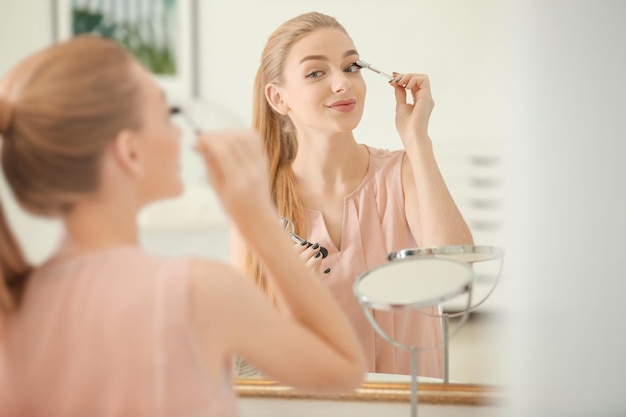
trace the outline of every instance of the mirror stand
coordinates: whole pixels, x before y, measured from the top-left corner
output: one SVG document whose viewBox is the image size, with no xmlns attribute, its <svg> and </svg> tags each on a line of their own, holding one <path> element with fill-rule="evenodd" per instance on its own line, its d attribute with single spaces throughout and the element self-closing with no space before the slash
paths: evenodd
<svg viewBox="0 0 626 417">
<path fill-rule="evenodd" d="M 417 310 L 422 314 L 433 315 L 418 309 L 432 306 L 462 295 L 467 295 L 467 305 L 463 323 L 470 311 L 473 276 L 473 272 L 468 263 L 453 259 L 428 256 L 398 259 L 373 269 L 357 277 L 353 290 L 369 322 L 383 339 L 395 346 L 410 352 L 411 370 L 411 416 L 416 417 L 418 412 L 417 378 L 418 370 L 418 347 L 401 343 L 389 336 L 377 322 L 372 310 L 398 311 Z M 446 345 L 450 335 L 446 331 L 444 338 Z M 440 345 L 427 347 L 427 349 L 440 349 Z"/>
<path fill-rule="evenodd" d="M 443 383 L 449 383 L 450 368 L 449 363 L 450 318 L 457 317 L 463 314 L 463 319 L 457 327 L 457 332 L 467 318 L 467 313 L 471 312 L 484 303 L 494 291 L 500 279 L 503 265 L 503 250 L 495 246 L 460 245 L 458 246 L 446 246 L 430 248 L 411 248 L 391 253 L 387 256 L 389 261 L 436 257 L 443 259 L 452 259 L 467 263 L 471 265 L 478 262 L 492 261 L 496 260 L 499 261 L 497 267 L 493 284 L 487 292 L 479 301 L 474 304 L 469 303 L 466 307 L 459 312 L 454 313 L 442 312 L 443 346 L 443 364 L 444 372 Z"/>
</svg>

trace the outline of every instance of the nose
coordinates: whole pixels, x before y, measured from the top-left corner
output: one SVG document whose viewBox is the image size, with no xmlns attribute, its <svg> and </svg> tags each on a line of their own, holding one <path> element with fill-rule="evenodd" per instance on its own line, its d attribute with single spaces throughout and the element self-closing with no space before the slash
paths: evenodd
<svg viewBox="0 0 626 417">
<path fill-rule="evenodd" d="M 333 80 L 332 88 L 335 93 L 342 93 L 351 90 L 351 83 L 347 76 L 347 74 L 343 71 L 336 71 Z"/>
</svg>

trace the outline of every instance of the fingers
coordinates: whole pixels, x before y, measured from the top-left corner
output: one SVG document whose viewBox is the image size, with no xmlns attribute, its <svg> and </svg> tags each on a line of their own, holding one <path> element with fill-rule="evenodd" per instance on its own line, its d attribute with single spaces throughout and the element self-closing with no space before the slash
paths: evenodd
<svg viewBox="0 0 626 417">
<path fill-rule="evenodd" d="M 310 247 L 305 253 L 309 252 L 308 253 L 309 257 L 306 261 L 305 264 L 313 270 L 316 271 L 320 271 L 322 265 L 322 261 L 323 257 L 322 257 L 320 252 L 315 250 Z"/>
<path fill-rule="evenodd" d="M 216 159 L 220 161 L 224 161 L 224 165 L 246 166 L 252 162 L 263 158 L 263 151 L 260 145 L 260 140 L 253 132 L 244 130 L 231 130 L 227 131 L 205 132 L 198 136 L 198 147 L 204 151 L 206 156 Z"/>
<path fill-rule="evenodd" d="M 267 175 L 267 166 L 265 154 L 259 137 L 251 131 L 243 130 L 226 130 L 224 131 L 204 132 L 197 137 L 196 148 L 204 158 L 211 181 L 217 189 L 227 179 L 231 183 L 238 178 L 244 179 L 257 176 L 262 178 Z"/>
<path fill-rule="evenodd" d="M 407 104 L 407 98 L 406 89 L 398 84 L 394 84 L 394 91 L 396 102 L 396 107 Z M 395 83 L 395 80 L 394 82 L 391 83 Z"/>
<path fill-rule="evenodd" d="M 410 90 L 414 101 L 418 99 L 418 94 L 430 98 L 430 84 L 428 76 L 425 74 L 415 74 L 413 73 L 401 74 L 393 72 L 393 74 L 396 78 L 389 83 L 394 87 L 397 103 L 406 103 L 406 90 Z"/>
<path fill-rule="evenodd" d="M 312 244 L 304 240 L 300 243 L 296 242 L 295 247 L 296 252 L 299 254 L 300 258 L 306 261 L 310 258 L 323 259 L 324 257 L 321 250 L 321 246 L 317 243 Z"/>
<path fill-rule="evenodd" d="M 425 74 L 408 73 L 404 74 L 396 73 L 394 72 L 393 74 L 395 78 L 389 83 L 395 86 L 399 86 L 411 90 L 421 88 L 429 88 L 429 77 Z"/>
<path fill-rule="evenodd" d="M 294 247 L 300 258 L 304 262 L 306 266 L 310 268 L 314 271 L 326 274 L 330 273 L 330 268 L 325 268 L 322 264 L 324 257 L 321 250 L 321 246 L 317 243 L 311 244 L 305 241 L 301 243 L 296 243 Z"/>
<path fill-rule="evenodd" d="M 211 184 L 216 187 L 222 182 L 221 178 L 223 177 L 222 172 L 218 164 L 214 154 L 210 146 L 206 137 L 201 137 L 199 134 L 196 141 L 194 145 L 194 149 L 203 157 L 208 174 L 209 179 Z"/>
<path fill-rule="evenodd" d="M 247 130 L 226 130 L 222 131 L 204 132 L 197 137 L 196 148 L 204 159 L 209 179 L 227 214 L 241 228 L 253 221 L 255 216 L 260 213 L 275 215 L 275 208 L 271 200 L 269 188 L 267 158 L 263 148 L 261 139 L 254 132 Z"/>
</svg>

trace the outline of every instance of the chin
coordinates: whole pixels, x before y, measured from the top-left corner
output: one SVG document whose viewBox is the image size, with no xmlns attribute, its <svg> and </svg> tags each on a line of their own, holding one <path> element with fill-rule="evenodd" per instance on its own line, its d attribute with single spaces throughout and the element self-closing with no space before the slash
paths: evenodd
<svg viewBox="0 0 626 417">
<path fill-rule="evenodd" d="M 342 123 L 335 126 L 335 130 L 340 133 L 349 133 L 356 129 L 359 123 L 357 122 L 346 123 Z"/>
<path fill-rule="evenodd" d="M 351 131 L 357 128 L 361 120 L 361 114 L 355 115 L 357 114 L 351 116 L 354 116 L 342 121 L 338 124 L 338 128 L 343 132 L 346 132 Z"/>
</svg>

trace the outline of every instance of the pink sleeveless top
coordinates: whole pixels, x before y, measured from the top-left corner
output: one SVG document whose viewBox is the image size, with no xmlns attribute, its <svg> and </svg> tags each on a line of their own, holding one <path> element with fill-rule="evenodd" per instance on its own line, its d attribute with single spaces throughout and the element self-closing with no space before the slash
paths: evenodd
<svg viewBox="0 0 626 417">
<path fill-rule="evenodd" d="M 369 372 L 410 374 L 410 355 L 407 351 L 394 347 L 377 334 L 367 319 L 353 292 L 353 285 L 358 275 L 387 262 L 387 255 L 391 252 L 416 246 L 406 219 L 401 178 L 401 168 L 404 150 L 391 151 L 369 148 L 370 157 L 369 166 L 365 177 L 359 186 L 344 198 L 343 220 L 340 252 L 329 237 L 322 212 L 305 208 L 307 227 L 306 239 L 326 247 L 329 253 L 323 263 L 322 270 L 330 266 L 331 272 L 324 277 L 325 282 L 351 320 L 360 337 L 367 355 Z M 403 344 L 421 347 L 418 357 L 418 375 L 434 377 L 443 377 L 442 340 L 442 327 L 440 318 L 416 312 L 389 312 L 373 311 L 377 322 L 391 338 Z M 439 315 L 438 305 L 421 310 L 431 314 Z"/>
<path fill-rule="evenodd" d="M 135 247 L 126 246 L 91 253 L 71 259 L 49 261 L 35 272 L 29 279 L 23 301 L 17 313 L 9 318 L 6 336 L 0 340 L 0 416 L 72 416 L 132 416 L 136 417 L 237 416 L 236 400 L 230 377 L 230 367 L 225 368 L 224 379 L 218 383 L 209 375 L 202 359 L 190 316 L 188 280 L 192 260 L 188 258 L 168 258 L 152 256 Z"/>
</svg>

